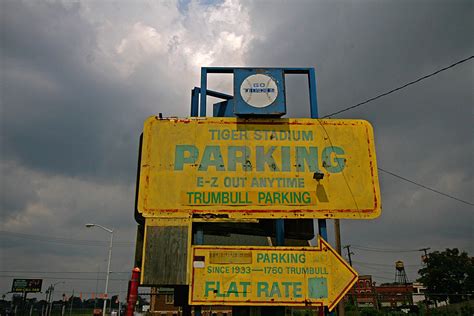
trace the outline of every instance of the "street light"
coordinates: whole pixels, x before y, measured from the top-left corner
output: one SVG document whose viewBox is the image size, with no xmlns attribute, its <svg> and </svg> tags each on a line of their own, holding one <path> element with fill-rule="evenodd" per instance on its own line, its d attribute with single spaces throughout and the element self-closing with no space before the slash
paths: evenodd
<svg viewBox="0 0 474 316">
<path fill-rule="evenodd" d="M 110 242 L 108 254 L 108 262 L 106 278 L 105 291 L 104 295 L 105 295 L 103 307 L 103 311 L 102 315 L 105 316 L 106 312 L 107 299 L 109 278 L 110 270 L 111 258 L 113 239 L 113 230 L 105 227 L 101 225 L 97 224 L 88 223 L 88 224 L 84 225 L 88 228 L 94 227 L 98 227 L 110 233 Z"/>
</svg>

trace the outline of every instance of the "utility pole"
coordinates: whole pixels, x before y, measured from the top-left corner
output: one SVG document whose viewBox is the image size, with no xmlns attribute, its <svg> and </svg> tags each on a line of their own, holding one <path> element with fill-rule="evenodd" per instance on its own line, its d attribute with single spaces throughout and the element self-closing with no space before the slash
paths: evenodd
<svg viewBox="0 0 474 316">
<path fill-rule="evenodd" d="M 47 303 L 48 302 L 47 316 L 50 316 L 51 315 L 52 303 L 51 301 L 53 292 L 54 290 L 54 286 L 51 284 L 49 288 L 49 295 Z"/>
<path fill-rule="evenodd" d="M 61 312 L 61 316 L 65 316 L 66 304 L 66 296 L 64 292 L 62 296 L 63 298 Z"/>
<path fill-rule="evenodd" d="M 72 311 L 74 299 L 74 290 L 73 288 L 71 299 L 70 305 L 69 316 L 73 315 L 72 314 Z"/>
<path fill-rule="evenodd" d="M 350 249 L 351 245 L 347 245 L 343 247 L 343 248 L 347 249 L 347 253 L 350 266 L 352 267 L 352 262 L 351 255 L 354 254 L 354 253 L 350 251 Z M 353 301 L 355 302 L 353 302 L 357 309 L 358 304 L 357 303 L 357 294 L 354 289 L 354 294 Z"/>
<path fill-rule="evenodd" d="M 118 299 L 119 303 L 118 310 L 118 316 L 121 316 L 121 309 L 122 303 L 121 305 L 122 301 L 121 296 L 122 282 L 120 282 L 119 285 L 119 292 Z"/>
<path fill-rule="evenodd" d="M 342 255 L 341 241 L 340 228 L 340 219 L 334 219 L 335 236 L 336 250 L 338 254 Z M 345 316 L 345 313 L 344 302 L 342 299 L 337 306 L 337 315 L 340 316 Z"/>
<path fill-rule="evenodd" d="M 427 248 L 423 248 L 419 249 L 419 251 L 423 251 L 424 252 L 424 256 L 422 256 L 423 262 L 425 262 L 425 261 L 428 257 L 427 249 L 428 250 L 432 249 L 429 247 L 425 247 Z"/>
<path fill-rule="evenodd" d="M 427 267 L 428 263 L 427 265 L 428 254 L 427 251 L 431 249 L 430 247 L 427 247 L 419 249 L 419 251 L 423 251 L 424 252 L 424 256 L 422 256 L 422 260 L 424 265 Z M 425 300 L 428 315 L 430 315 L 431 314 L 429 304 L 426 295 L 426 293 L 424 293 L 424 302 Z M 435 303 L 436 305 L 436 300 Z"/>
<path fill-rule="evenodd" d="M 61 281 L 50 285 L 49 290 L 48 288 L 49 294 L 48 304 L 49 308 L 48 311 L 47 316 L 51 316 L 52 310 L 52 304 L 53 306 L 52 297 L 56 284 L 57 285 L 65 282 Z"/>
<path fill-rule="evenodd" d="M 347 249 L 347 253 L 350 266 L 352 267 L 352 265 L 351 254 L 355 254 L 354 253 L 350 251 L 350 249 L 351 245 L 347 245 L 343 247 L 343 248 Z"/>
</svg>

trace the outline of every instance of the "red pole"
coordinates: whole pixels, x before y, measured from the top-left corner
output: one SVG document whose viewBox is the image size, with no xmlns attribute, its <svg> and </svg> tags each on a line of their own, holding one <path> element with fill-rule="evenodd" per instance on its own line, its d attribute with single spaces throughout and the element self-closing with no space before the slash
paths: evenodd
<svg viewBox="0 0 474 316">
<path fill-rule="evenodd" d="M 126 311 L 125 316 L 133 316 L 134 309 L 138 298 L 138 291 L 140 275 L 140 269 L 136 266 L 132 271 L 132 275 L 130 281 L 129 281 L 127 297 L 127 307 Z"/>
<path fill-rule="evenodd" d="M 324 310 L 325 312 L 325 310 L 324 306 L 319 306 L 319 311 L 318 316 L 324 316 L 325 314 Z"/>
</svg>

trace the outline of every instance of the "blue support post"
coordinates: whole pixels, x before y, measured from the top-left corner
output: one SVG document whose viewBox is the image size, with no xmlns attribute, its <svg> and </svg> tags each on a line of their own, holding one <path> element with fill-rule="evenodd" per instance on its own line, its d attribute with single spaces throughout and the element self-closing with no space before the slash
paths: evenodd
<svg viewBox="0 0 474 316">
<path fill-rule="evenodd" d="M 200 107 L 199 116 L 204 117 L 206 116 L 206 109 L 207 87 L 207 71 L 205 67 L 201 68 L 201 76 L 200 99 Z M 198 229 L 196 232 L 195 244 L 200 245 L 204 244 L 204 233 L 203 229 Z M 195 306 L 194 309 L 194 315 L 197 316 L 201 316 L 202 314 L 202 310 L 201 306 Z"/>
<path fill-rule="evenodd" d="M 199 98 L 200 88 L 196 87 L 192 90 L 191 95 L 191 117 L 196 117 L 198 116 L 199 108 Z"/>
<path fill-rule="evenodd" d="M 321 237 L 325 240 L 327 240 L 327 230 L 326 219 L 318 219 L 318 232 Z"/>
<path fill-rule="evenodd" d="M 200 90 L 201 88 L 200 105 L 200 116 L 205 118 L 206 114 L 207 96 L 207 68 L 202 66 L 201 71 L 201 85 Z"/>
<path fill-rule="evenodd" d="M 311 117 L 314 118 L 319 118 L 318 109 L 317 97 L 316 80 L 315 72 L 314 68 L 310 68 L 309 71 L 308 75 L 309 91 L 310 103 Z"/>
<path fill-rule="evenodd" d="M 275 221 L 276 239 L 276 246 L 284 246 L 285 242 L 285 230 L 284 219 L 276 219 Z"/>
<path fill-rule="evenodd" d="M 316 82 L 316 78 L 314 68 L 309 68 L 308 71 L 310 102 L 311 118 L 317 118 L 319 117 L 318 110 L 317 97 Z M 327 227 L 326 220 L 324 219 L 318 219 L 318 234 L 325 240 L 327 240 Z"/>
<path fill-rule="evenodd" d="M 311 118 L 319 118 L 318 109 L 317 97 L 316 82 L 316 78 L 314 68 L 310 68 L 308 74 L 309 88 L 310 100 L 310 104 Z M 318 233 L 320 237 L 327 241 L 328 237 L 327 236 L 327 226 L 326 219 L 318 219 Z M 327 310 L 325 307 L 324 311 L 324 315 L 329 315 Z"/>
<path fill-rule="evenodd" d="M 198 245 L 203 245 L 204 243 L 204 233 L 202 229 L 198 229 L 196 232 L 195 240 L 195 244 Z"/>
<path fill-rule="evenodd" d="M 309 94 L 310 96 L 310 110 L 311 118 L 319 118 L 318 109 L 317 97 L 316 82 L 316 78 L 314 68 L 309 68 L 308 71 Z M 327 227 L 325 219 L 318 219 L 318 233 L 323 239 L 327 240 Z"/>
<path fill-rule="evenodd" d="M 206 117 L 207 95 L 213 96 L 227 100 L 231 100 L 233 96 L 228 95 L 221 93 L 207 90 L 207 73 L 234 73 L 234 68 L 224 67 L 201 67 L 201 87 L 193 89 L 191 104 L 191 116 L 197 116 Z M 314 68 L 283 68 L 283 74 L 305 74 L 308 76 L 309 92 L 311 118 L 318 118 L 318 109 L 316 83 L 316 77 Z M 284 246 L 285 242 L 285 230 L 284 219 L 275 219 L 276 246 Z M 323 239 L 327 240 L 327 228 L 325 219 L 318 219 L 318 233 Z M 202 229 L 196 231 L 195 244 L 204 244 L 204 233 Z M 200 316 L 202 315 L 202 311 L 200 305 L 195 308 L 195 315 Z M 232 116 L 225 111 L 218 111 L 218 116 Z M 277 308 L 275 312 L 282 311 Z"/>
</svg>

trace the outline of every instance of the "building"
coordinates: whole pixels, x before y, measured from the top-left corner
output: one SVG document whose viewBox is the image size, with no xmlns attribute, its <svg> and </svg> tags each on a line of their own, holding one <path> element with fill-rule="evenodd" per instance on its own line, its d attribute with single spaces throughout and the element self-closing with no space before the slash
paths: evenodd
<svg viewBox="0 0 474 316">
<path fill-rule="evenodd" d="M 418 282 L 414 282 L 413 285 L 413 304 L 417 305 L 418 303 L 423 302 L 424 302 L 426 298 L 425 295 L 426 288 L 423 284 Z"/>
<path fill-rule="evenodd" d="M 358 280 L 353 287 L 346 296 L 345 300 L 350 302 L 359 307 L 377 307 L 377 297 L 375 289 L 375 284 L 372 280 L 372 275 L 361 275 Z"/>
<path fill-rule="evenodd" d="M 414 283 L 400 284 L 392 283 L 382 284 L 378 286 L 372 280 L 372 275 L 361 275 L 355 285 L 348 293 L 345 298 L 345 301 L 353 304 L 359 307 L 388 308 L 394 308 L 402 306 L 406 306 L 415 305 L 425 299 L 424 295 L 425 287 L 420 283 Z"/>
<path fill-rule="evenodd" d="M 413 298 L 414 288 L 412 283 L 408 283 L 406 284 L 383 284 L 374 288 L 376 292 L 378 301 L 381 307 L 389 307 L 393 308 L 395 307 L 413 305 Z"/>
</svg>

